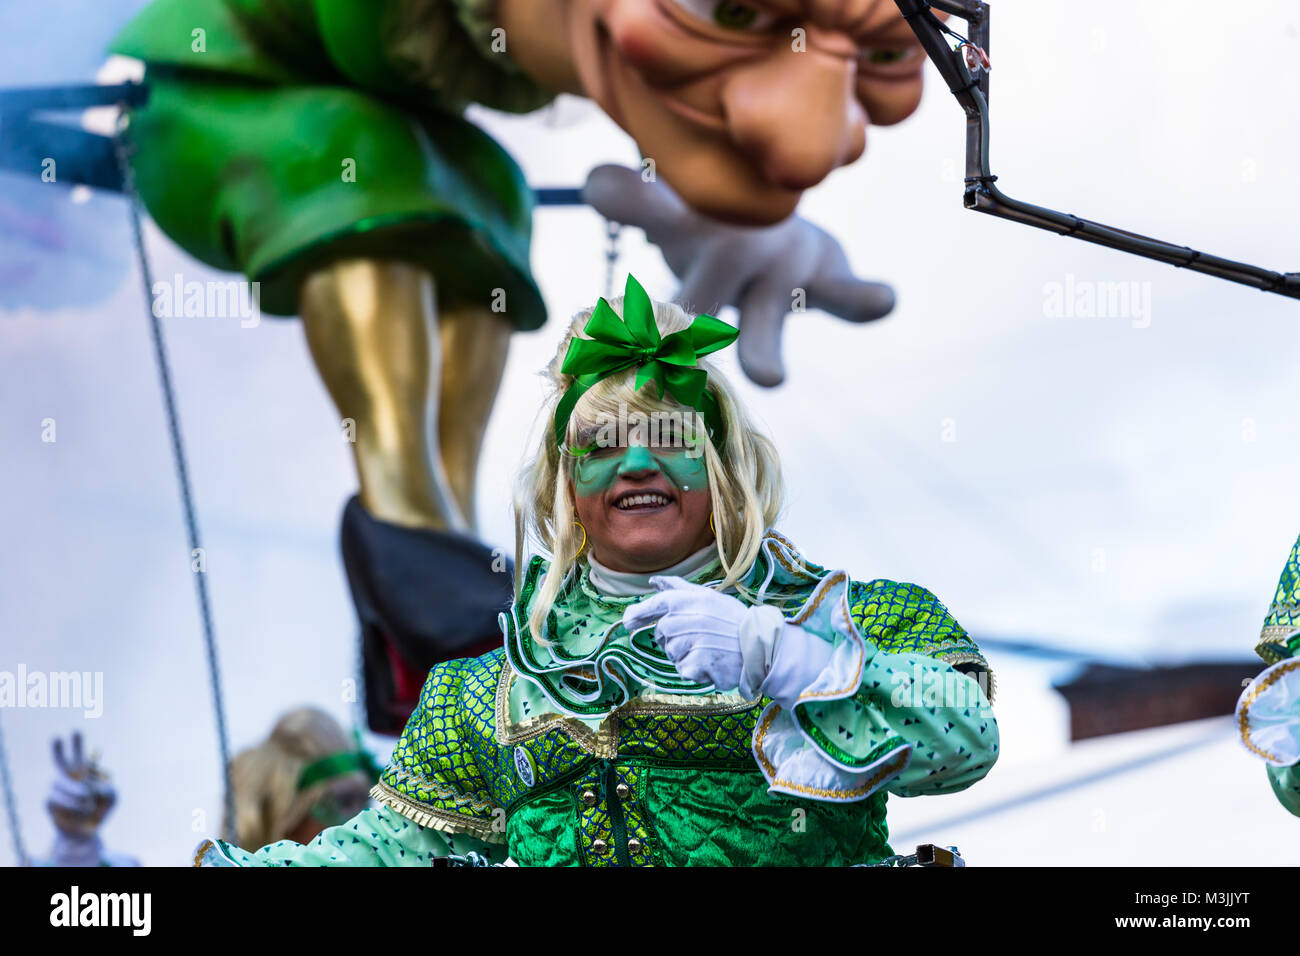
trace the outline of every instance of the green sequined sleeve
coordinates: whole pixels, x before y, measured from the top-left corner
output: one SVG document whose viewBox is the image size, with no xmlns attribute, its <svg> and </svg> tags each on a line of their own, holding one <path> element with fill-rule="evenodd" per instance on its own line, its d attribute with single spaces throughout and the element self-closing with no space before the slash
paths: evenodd
<svg viewBox="0 0 1300 956">
<path fill-rule="evenodd" d="M 427 678 L 418 704 L 394 749 L 392 760 L 371 794 L 375 799 L 419 825 L 450 833 L 465 834 L 490 843 L 504 843 L 504 811 L 494 798 L 479 758 L 485 744 L 466 728 L 466 714 L 491 705 L 487 690 L 490 684 L 484 680 L 485 659 L 452 661 L 437 665 Z"/>
<path fill-rule="evenodd" d="M 978 646 L 933 593 L 918 585 L 882 580 L 867 582 L 852 581 L 850 588 L 850 613 L 858 630 L 884 653 L 905 652 L 919 654 L 948 664 L 958 671 L 973 676 L 992 704 L 996 692 L 994 675 Z"/>
</svg>

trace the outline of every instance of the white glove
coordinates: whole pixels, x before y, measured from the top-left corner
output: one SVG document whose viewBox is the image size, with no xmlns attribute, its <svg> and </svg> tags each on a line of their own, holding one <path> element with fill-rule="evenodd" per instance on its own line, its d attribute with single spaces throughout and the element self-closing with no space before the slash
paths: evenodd
<svg viewBox="0 0 1300 956">
<path fill-rule="evenodd" d="M 655 639 L 683 677 L 700 683 L 711 684 L 720 691 L 738 688 L 741 679 L 742 659 L 739 631 L 741 623 L 750 609 L 736 598 L 678 577 L 653 576 L 648 581 L 660 591 L 625 609 L 623 625 L 631 633 L 653 625 Z"/>
<path fill-rule="evenodd" d="M 660 592 L 626 609 L 622 623 L 630 633 L 654 624 L 656 640 L 684 677 L 724 690 L 737 689 L 748 699 L 767 696 L 788 708 L 818 676 L 830 661 L 832 645 L 786 620 L 777 608 L 765 605 L 747 606 L 736 598 L 678 577 L 655 576 L 648 579 Z"/>
<path fill-rule="evenodd" d="M 53 754 L 58 773 L 47 798 L 47 808 L 53 819 L 57 833 L 51 853 L 52 864 L 59 866 L 99 866 L 102 861 L 102 849 L 98 831 L 103 820 L 116 802 L 116 792 L 107 779 L 84 754 L 81 735 L 74 733 L 72 737 L 71 756 L 65 754 L 62 739 L 55 739 L 53 746 Z"/>
<path fill-rule="evenodd" d="M 890 285 L 856 278 L 838 242 L 825 231 L 795 215 L 769 228 L 736 226 L 706 217 L 687 206 L 665 182 L 644 182 L 639 171 L 608 164 L 592 170 L 583 189 L 583 199 L 608 220 L 641 228 L 682 282 L 676 300 L 694 308 L 717 311 L 727 304 L 739 308 L 738 358 L 746 375 L 757 384 L 774 387 L 785 379 L 781 356 L 781 334 L 784 321 L 793 308 L 796 290 L 804 290 L 806 307 L 820 309 L 857 324 L 888 315 L 896 301 Z"/>
<path fill-rule="evenodd" d="M 749 699 L 767 696 L 787 709 L 791 708 L 799 697 L 817 678 L 829 663 L 833 649 L 830 643 L 794 624 L 787 621 L 776 607 L 760 605 L 750 609 L 739 631 L 743 662 L 740 692 Z"/>
</svg>

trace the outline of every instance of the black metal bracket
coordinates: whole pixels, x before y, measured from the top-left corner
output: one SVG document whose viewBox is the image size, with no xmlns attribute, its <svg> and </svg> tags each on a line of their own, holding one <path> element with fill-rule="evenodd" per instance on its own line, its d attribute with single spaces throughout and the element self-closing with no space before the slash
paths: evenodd
<svg viewBox="0 0 1300 956">
<path fill-rule="evenodd" d="M 0 169 L 20 174 L 40 177 L 48 160 L 56 162 L 58 182 L 120 192 L 124 189 L 112 138 L 59 122 L 32 117 L 37 113 L 68 111 L 108 106 L 139 106 L 148 101 L 148 86 L 140 83 L 0 90 Z"/>
<path fill-rule="evenodd" d="M 1281 273 L 1209 254 L 1014 199 L 999 190 L 989 164 L 989 71 L 980 69 L 974 77 L 963 53 L 951 46 L 948 37 L 956 35 L 932 12 L 937 9 L 967 22 L 969 43 L 988 52 L 990 7 L 980 0 L 894 0 L 899 9 L 967 116 L 965 207 L 1002 218 L 1292 298 L 1300 298 L 1300 273 Z"/>
</svg>

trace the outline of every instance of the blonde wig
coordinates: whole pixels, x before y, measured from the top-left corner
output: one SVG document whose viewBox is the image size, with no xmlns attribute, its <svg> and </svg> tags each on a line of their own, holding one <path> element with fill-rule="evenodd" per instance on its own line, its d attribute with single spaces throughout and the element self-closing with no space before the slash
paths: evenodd
<svg viewBox="0 0 1300 956">
<path fill-rule="evenodd" d="M 267 741 L 238 753 L 231 761 L 231 781 L 234 792 L 236 841 L 239 846 L 254 849 L 288 838 L 316 802 L 331 793 L 350 799 L 362 799 L 371 784 L 359 771 L 319 782 L 300 791 L 298 783 L 304 767 L 319 759 L 354 749 L 355 744 L 330 715 L 314 707 L 303 707 L 281 715 Z"/>
<path fill-rule="evenodd" d="M 702 427 L 695 432 L 703 439 L 718 557 L 725 576 L 720 586 L 745 590 L 741 582 L 755 562 L 763 535 L 775 521 L 783 503 L 784 491 L 779 459 L 773 442 L 756 430 L 727 379 L 705 358 L 698 365 L 708 373 L 708 390 L 717 401 L 725 434 L 722 446 L 717 448 Z M 580 335 L 594 309 L 576 314 L 545 373 L 554 390 L 541 410 L 541 437 L 520 474 L 515 493 L 514 510 L 516 529 L 516 598 L 526 569 L 523 560 L 526 542 L 530 537 L 548 553 L 552 562 L 527 617 L 534 639 L 544 640 L 546 618 L 566 578 L 578 562 L 586 560 L 589 547 L 578 525 L 569 479 L 574 458 L 556 449 L 552 424 L 556 406 L 575 378 L 560 371 L 571 338 Z M 635 367 L 601 380 L 580 397 L 567 424 L 565 447 L 580 448 L 610 422 L 638 413 L 647 421 L 666 414 L 696 422 L 695 409 L 679 404 L 666 390 L 661 401 L 653 382 L 635 390 Z M 656 324 L 662 336 L 687 328 L 693 317 L 676 304 L 653 302 Z M 622 316 L 623 297 L 608 300 L 615 312 Z"/>
</svg>

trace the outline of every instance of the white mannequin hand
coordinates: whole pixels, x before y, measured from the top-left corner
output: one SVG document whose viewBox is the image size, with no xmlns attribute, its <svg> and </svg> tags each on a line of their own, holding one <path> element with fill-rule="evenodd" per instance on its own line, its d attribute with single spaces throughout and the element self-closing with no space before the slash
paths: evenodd
<svg viewBox="0 0 1300 956">
<path fill-rule="evenodd" d="M 797 215 L 770 227 L 737 226 L 710 218 L 687 206 L 665 182 L 644 182 L 638 170 L 604 164 L 591 171 L 583 190 L 583 199 L 607 219 L 643 229 L 682 283 L 675 299 L 693 308 L 716 311 L 729 304 L 739 308 L 738 359 L 746 375 L 757 384 L 774 387 L 785 379 L 781 355 L 781 333 L 786 316 L 794 310 L 796 294 L 804 292 L 806 309 L 820 309 L 857 324 L 888 315 L 896 301 L 890 285 L 856 278 L 836 238 Z"/>
</svg>

